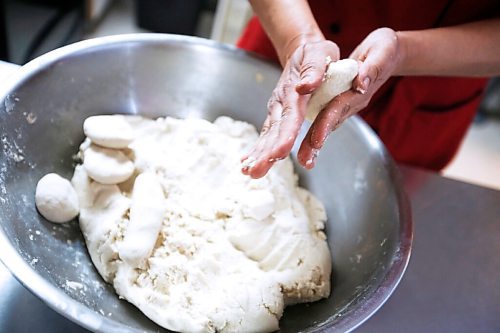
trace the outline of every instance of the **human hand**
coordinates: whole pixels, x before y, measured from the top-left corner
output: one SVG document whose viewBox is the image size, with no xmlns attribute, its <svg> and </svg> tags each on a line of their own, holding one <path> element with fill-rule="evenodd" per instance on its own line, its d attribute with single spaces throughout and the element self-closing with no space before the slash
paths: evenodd
<svg viewBox="0 0 500 333">
<path fill-rule="evenodd" d="M 314 167 L 316 159 L 329 134 L 340 126 L 345 119 L 366 107 L 374 94 L 396 71 L 401 61 L 401 52 L 396 32 L 388 28 L 380 28 L 369 34 L 349 57 L 358 61 L 358 75 L 353 82 L 353 89 L 347 91 L 333 99 L 318 115 L 309 129 L 299 149 L 297 157 L 300 164 L 309 169 Z"/>
<path fill-rule="evenodd" d="M 251 151 L 242 158 L 243 165 L 242 172 L 254 178 L 259 178 L 265 175 L 275 162 L 285 158 L 289 155 L 305 117 L 306 107 L 312 92 L 320 86 L 327 66 L 326 58 L 328 57 L 335 61 L 339 59 L 339 50 L 336 44 L 330 41 L 323 41 L 306 43 L 298 47 L 292 54 L 288 61 L 268 103 L 268 114 L 261 131 L 259 139 Z"/>
<path fill-rule="evenodd" d="M 268 104 L 268 115 L 256 145 L 242 160 L 244 164 L 242 172 L 254 178 L 259 178 L 265 175 L 276 161 L 287 157 L 291 150 L 305 117 L 306 106 L 312 93 L 320 86 L 327 64 L 325 60 L 329 55 L 334 61 L 338 60 L 338 49 L 336 45 L 330 42 L 324 41 L 316 43 L 305 44 L 296 50 L 288 62 Z M 381 28 L 371 32 L 353 52 L 349 58 L 357 60 L 359 64 L 358 75 L 353 82 L 353 89 L 349 90 L 333 99 L 318 115 L 312 124 L 302 142 L 297 155 L 299 163 L 307 169 L 313 168 L 320 150 L 323 146 L 329 134 L 338 127 L 345 119 L 366 107 L 374 94 L 387 79 L 393 75 L 401 61 L 401 52 L 397 37 L 396 32 L 388 28 Z"/>
</svg>

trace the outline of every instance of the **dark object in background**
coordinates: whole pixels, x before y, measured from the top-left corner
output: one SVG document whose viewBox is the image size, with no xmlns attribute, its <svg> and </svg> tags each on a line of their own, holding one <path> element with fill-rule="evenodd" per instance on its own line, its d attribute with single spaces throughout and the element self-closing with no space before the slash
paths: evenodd
<svg viewBox="0 0 500 333">
<path fill-rule="evenodd" d="M 489 116 L 493 116 L 500 117 L 500 77 L 495 77 L 489 81 L 489 83 L 485 91 L 485 96 L 480 106 L 479 110 L 479 114 L 485 116 L 485 117 Z"/>
<path fill-rule="evenodd" d="M 5 24 L 6 19 L 5 14 L 5 8 L 4 1 L 0 0 L 0 60 L 7 61 L 8 56 L 7 41 L 6 22 Z"/>
<path fill-rule="evenodd" d="M 7 51 L 4 60 L 22 65 L 32 59 L 42 54 L 57 48 L 82 39 L 84 27 L 84 16 L 85 0 L 0 0 L 5 14 L 5 18 L 1 23 L 6 31 L 5 36 L 5 40 Z"/>
<path fill-rule="evenodd" d="M 137 25 L 142 28 L 155 32 L 164 33 L 169 33 L 187 35 L 195 35 L 196 28 L 199 17 L 205 5 L 205 1 L 201 0 L 135 0 Z"/>
</svg>

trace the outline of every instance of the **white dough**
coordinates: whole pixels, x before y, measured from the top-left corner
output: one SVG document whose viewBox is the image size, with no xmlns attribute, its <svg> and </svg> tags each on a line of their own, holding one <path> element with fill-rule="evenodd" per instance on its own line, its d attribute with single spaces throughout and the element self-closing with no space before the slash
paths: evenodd
<svg viewBox="0 0 500 333">
<path fill-rule="evenodd" d="M 37 184 L 35 195 L 35 202 L 39 212 L 49 221 L 57 223 L 62 223 L 70 221 L 79 214 L 79 204 L 77 194 L 69 181 L 54 173 L 50 173 L 40 179 Z"/>
<path fill-rule="evenodd" d="M 132 201 L 130 211 L 130 221 L 127 227 L 123 242 L 120 247 L 119 252 L 120 257 L 126 262 L 133 267 L 139 267 L 142 261 L 148 258 L 156 242 L 166 211 L 165 199 L 161 185 L 153 173 L 141 173 L 135 180 L 132 195 Z"/>
<path fill-rule="evenodd" d="M 133 139 L 133 134 L 132 127 L 124 120 L 124 116 L 120 115 L 101 115 L 89 117 L 84 121 L 83 127 L 85 135 L 94 143 L 101 146 L 109 148 L 126 148 Z"/>
<path fill-rule="evenodd" d="M 321 85 L 313 94 L 307 105 L 306 119 L 312 122 L 324 107 L 337 96 L 346 91 L 351 89 L 353 79 L 358 75 L 358 65 L 355 60 L 347 58 L 330 63 L 325 74 L 325 78 Z"/>
<path fill-rule="evenodd" d="M 267 190 L 251 190 L 242 193 L 240 199 L 242 203 L 242 211 L 244 216 L 257 220 L 263 220 L 269 216 L 274 212 L 275 208 L 275 202 L 273 194 Z"/>
<path fill-rule="evenodd" d="M 118 294 L 138 307 L 144 314 L 163 327 L 178 332 L 271 332 L 279 329 L 279 321 L 286 305 L 319 300 L 330 294 L 331 257 L 323 230 L 326 217 L 324 206 L 307 191 L 298 187 L 291 160 L 287 159 L 278 162 L 265 177 L 255 180 L 240 173 L 240 156 L 256 141 L 257 133 L 253 126 L 221 116 L 213 123 L 199 119 L 181 120 L 167 117 L 153 120 L 132 116 L 123 118 L 132 126 L 135 137 L 128 147 L 135 166 L 135 177 L 117 185 L 106 185 L 95 181 L 87 164 L 89 153 L 95 150 L 95 145 L 80 145 L 85 164 L 76 167 L 72 181 L 81 201 L 80 224 L 92 260 L 105 280 L 112 284 Z"/>
<path fill-rule="evenodd" d="M 107 148 L 100 147 L 95 145 L 90 145 L 90 147 L 84 151 L 83 158 L 83 164 L 89 176 L 94 180 L 103 184 L 117 184 L 125 181 L 132 176 L 134 169 L 134 163 L 124 155 L 121 151 Z"/>
</svg>

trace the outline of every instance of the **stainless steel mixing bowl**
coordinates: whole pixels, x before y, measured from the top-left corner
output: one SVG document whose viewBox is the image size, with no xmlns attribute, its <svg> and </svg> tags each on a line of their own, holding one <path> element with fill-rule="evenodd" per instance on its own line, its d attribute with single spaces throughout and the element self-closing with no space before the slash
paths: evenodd
<svg viewBox="0 0 500 333">
<path fill-rule="evenodd" d="M 220 115 L 228 115 L 260 126 L 265 117 L 267 100 L 280 74 L 279 67 L 239 50 L 202 39 L 156 34 L 141 34 L 110 37 L 82 42 L 49 53 L 22 67 L 14 83 L 3 83 L 0 94 L 0 258 L 20 282 L 54 309 L 70 319 L 91 330 L 105 332 L 128 331 L 158 331 L 162 330 L 124 300 L 119 300 L 112 287 L 104 283 L 92 265 L 76 220 L 65 225 L 51 224 L 38 215 L 34 203 L 34 189 L 39 178 L 48 172 L 56 172 L 68 178 L 72 176 L 73 156 L 83 138 L 82 121 L 90 115 L 109 113 L 140 114 L 151 117 L 170 115 L 178 117 L 198 116 L 212 120 Z M 288 307 L 280 323 L 282 332 L 350 331 L 370 317 L 386 300 L 396 287 L 403 274 L 409 259 L 412 236 L 412 225 L 409 206 L 402 189 L 395 165 L 373 132 L 359 118 L 352 118 L 332 135 L 321 154 L 317 167 L 308 173 L 299 168 L 301 183 L 325 203 L 328 215 L 327 233 L 333 261 L 333 291 L 330 298 L 311 304 Z"/>
</svg>

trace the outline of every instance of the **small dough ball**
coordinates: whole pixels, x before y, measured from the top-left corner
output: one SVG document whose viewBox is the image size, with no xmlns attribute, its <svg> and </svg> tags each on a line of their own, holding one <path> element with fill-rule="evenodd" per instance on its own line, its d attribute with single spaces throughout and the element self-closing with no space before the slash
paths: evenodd
<svg viewBox="0 0 500 333">
<path fill-rule="evenodd" d="M 119 149 L 127 147 L 133 140 L 134 136 L 132 128 L 122 115 L 101 115 L 97 116 L 88 117 L 84 122 L 83 127 L 85 135 L 94 143 L 103 147 Z"/>
<path fill-rule="evenodd" d="M 50 173 L 40 179 L 37 185 L 35 195 L 35 201 L 37 208 L 41 215 L 51 222 L 60 223 L 68 222 L 76 217 L 79 213 L 79 204 L 77 195 L 70 181 L 54 173 Z"/>
<path fill-rule="evenodd" d="M 352 88 L 352 81 L 358 74 L 358 64 L 355 60 L 347 58 L 333 62 L 328 65 L 324 80 L 321 85 L 312 95 L 307 106 L 306 119 L 312 122 L 327 104 L 337 96 Z"/>
<path fill-rule="evenodd" d="M 89 148 L 84 151 L 84 158 L 83 165 L 89 176 L 91 178 L 97 182 L 108 185 L 117 184 L 125 181 L 132 176 L 135 168 L 133 162 L 124 155 L 121 151 L 117 150 L 100 147 L 92 144 Z"/>
</svg>

